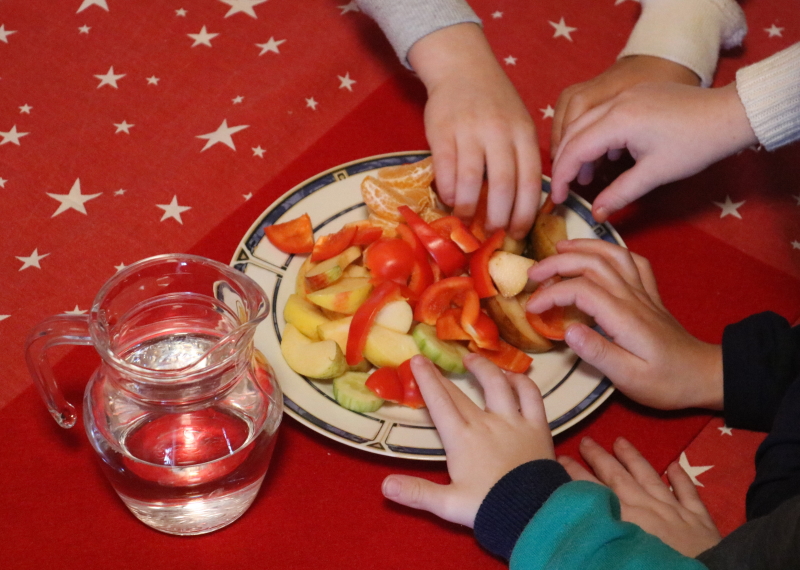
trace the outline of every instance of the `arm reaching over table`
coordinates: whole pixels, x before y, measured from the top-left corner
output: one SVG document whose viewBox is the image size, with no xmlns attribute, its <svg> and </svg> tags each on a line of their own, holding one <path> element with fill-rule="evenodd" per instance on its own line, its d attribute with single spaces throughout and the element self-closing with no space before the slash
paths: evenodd
<svg viewBox="0 0 800 570">
<path fill-rule="evenodd" d="M 609 101 L 586 112 L 568 127 L 557 151 L 553 167 L 553 200 L 558 203 L 566 198 L 569 182 L 577 178 L 579 183 L 591 181 L 591 164 L 609 152 L 627 148 L 637 164 L 621 175 L 598 195 L 593 204 L 593 214 L 596 220 L 605 221 L 609 215 L 660 185 L 692 175 L 723 158 L 757 143 L 771 151 L 800 137 L 800 44 L 796 44 L 761 62 L 739 69 L 736 82 L 724 87 L 707 90 L 672 84 L 643 84 L 623 92 Z"/>
<path fill-rule="evenodd" d="M 386 34 L 402 62 L 417 73 L 427 89 L 428 99 L 425 110 L 425 129 L 432 153 L 438 193 L 443 202 L 453 208 L 454 214 L 468 220 L 475 214 L 484 175 L 488 176 L 489 194 L 486 226 L 491 230 L 507 227 L 512 237 L 520 239 L 526 235 L 532 224 L 538 207 L 541 188 L 541 162 L 535 125 L 515 88 L 497 61 L 480 27 L 480 21 L 464 0 L 406 0 L 394 2 L 379 0 L 358 0 L 359 6 L 376 20 Z"/>
</svg>

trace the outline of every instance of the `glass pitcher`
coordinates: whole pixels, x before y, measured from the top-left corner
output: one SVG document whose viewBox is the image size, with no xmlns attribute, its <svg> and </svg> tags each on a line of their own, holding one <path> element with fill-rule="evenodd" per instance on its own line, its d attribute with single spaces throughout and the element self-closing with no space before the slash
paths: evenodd
<svg viewBox="0 0 800 570">
<path fill-rule="evenodd" d="M 27 365 L 54 419 L 65 429 L 76 424 L 77 412 L 61 393 L 47 360 L 47 349 L 60 344 L 93 345 L 103 359 L 85 389 L 83 412 L 85 429 L 115 490 L 135 516 L 153 528 L 170 534 L 189 535 L 211 532 L 228 525 L 244 513 L 257 494 L 268 467 L 282 413 L 282 396 L 271 367 L 252 343 L 256 327 L 269 313 L 269 304 L 261 288 L 246 275 L 218 262 L 192 255 L 172 254 L 148 258 L 121 270 L 101 288 L 88 315 L 58 315 L 45 320 L 30 333 L 26 346 Z"/>
</svg>

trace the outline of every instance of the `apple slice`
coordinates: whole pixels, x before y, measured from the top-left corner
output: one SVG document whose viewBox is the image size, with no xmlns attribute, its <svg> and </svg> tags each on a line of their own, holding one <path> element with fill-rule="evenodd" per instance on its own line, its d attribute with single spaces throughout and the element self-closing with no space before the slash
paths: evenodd
<svg viewBox="0 0 800 570">
<path fill-rule="evenodd" d="M 365 358 L 378 368 L 385 366 L 396 368 L 405 361 L 420 353 L 416 343 L 411 335 L 397 332 L 379 325 L 373 325 L 368 333 L 366 345 L 363 353 Z"/>
<path fill-rule="evenodd" d="M 301 333 L 312 340 L 320 340 L 318 333 L 318 327 L 323 324 L 330 321 L 323 314 L 319 307 L 311 303 L 303 297 L 297 294 L 290 295 L 284 308 L 283 315 L 285 320 L 296 327 Z"/>
<path fill-rule="evenodd" d="M 507 298 L 514 297 L 525 289 L 528 283 L 527 270 L 536 263 L 535 260 L 511 253 L 503 251 L 496 251 L 491 257 L 489 261 L 489 273 L 495 285 L 502 296 Z"/>
<path fill-rule="evenodd" d="M 356 246 L 351 246 L 338 255 L 321 262 L 309 270 L 305 275 L 305 281 L 308 288 L 312 291 L 316 291 L 328 287 L 336 282 L 341 278 L 346 267 L 361 256 L 361 249 Z"/>
<path fill-rule="evenodd" d="M 287 324 L 284 329 L 281 344 L 281 351 L 284 358 L 290 368 L 299 374 L 313 379 L 329 379 L 337 377 L 347 371 L 347 364 L 343 353 L 338 344 L 333 340 L 313 341 L 304 335 L 292 324 Z"/>
<path fill-rule="evenodd" d="M 309 255 L 305 260 L 299 269 L 295 285 L 295 293 L 305 299 L 307 295 L 312 290 L 308 286 L 305 279 L 306 274 L 317 265 L 313 262 L 312 262 Z"/>
<path fill-rule="evenodd" d="M 367 278 L 345 278 L 326 288 L 312 292 L 308 296 L 308 300 L 315 304 L 328 310 L 352 315 L 367 298 L 374 287 Z"/>
<path fill-rule="evenodd" d="M 501 336 L 508 343 L 525 352 L 540 353 L 546 352 L 553 348 L 553 343 L 535 331 L 527 320 L 524 307 L 529 295 L 524 293 L 514 298 L 507 298 L 501 295 L 484 299 L 483 304 L 488 314 L 497 325 Z"/>
<path fill-rule="evenodd" d="M 404 300 L 397 300 L 387 303 L 377 314 L 373 323 L 404 334 L 409 332 L 413 321 L 413 311 L 409 303 Z"/>
<path fill-rule="evenodd" d="M 555 245 L 559 241 L 567 239 L 566 221 L 563 216 L 553 213 L 544 213 L 540 212 L 537 216 L 532 230 L 530 236 L 530 241 L 535 259 L 539 261 L 557 253 Z"/>
<path fill-rule="evenodd" d="M 344 353 L 346 350 L 350 324 L 352 320 L 352 317 L 348 317 L 337 320 L 333 320 L 320 325 L 317 330 L 320 340 L 334 340 L 340 347 Z"/>
</svg>

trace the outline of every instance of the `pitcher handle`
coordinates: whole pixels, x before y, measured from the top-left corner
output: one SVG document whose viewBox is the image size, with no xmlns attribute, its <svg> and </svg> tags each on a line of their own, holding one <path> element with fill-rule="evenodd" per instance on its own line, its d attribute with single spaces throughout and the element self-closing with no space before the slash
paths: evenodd
<svg viewBox="0 0 800 570">
<path fill-rule="evenodd" d="M 51 347 L 61 345 L 93 345 L 89 330 L 89 317 L 85 315 L 70 315 L 64 314 L 51 317 L 38 324 L 28 335 L 25 347 L 27 366 L 41 396 L 53 417 L 60 426 L 66 429 L 71 428 L 76 424 L 77 415 L 74 406 L 67 401 L 57 383 L 47 357 L 47 352 Z"/>
</svg>

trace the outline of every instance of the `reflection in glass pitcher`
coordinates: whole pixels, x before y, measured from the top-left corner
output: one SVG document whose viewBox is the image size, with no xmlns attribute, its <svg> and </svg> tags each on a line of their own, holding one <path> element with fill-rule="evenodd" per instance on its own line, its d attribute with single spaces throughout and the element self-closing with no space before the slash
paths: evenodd
<svg viewBox="0 0 800 570">
<path fill-rule="evenodd" d="M 64 399 L 45 356 L 50 347 L 63 344 L 93 345 L 103 360 L 86 387 L 83 410 L 86 431 L 114 488 L 131 511 L 143 522 L 163 532 L 185 535 L 207 533 L 226 526 L 240 516 L 254 500 L 269 465 L 282 412 L 282 396 L 268 361 L 253 346 L 253 335 L 258 324 L 266 318 L 270 307 L 262 290 L 250 278 L 225 265 L 196 256 L 175 254 L 149 258 L 123 269 L 101 288 L 88 316 L 62 315 L 45 320 L 30 333 L 25 350 L 29 368 L 52 415 L 62 427 L 71 428 L 78 419 L 74 407 Z"/>
</svg>

